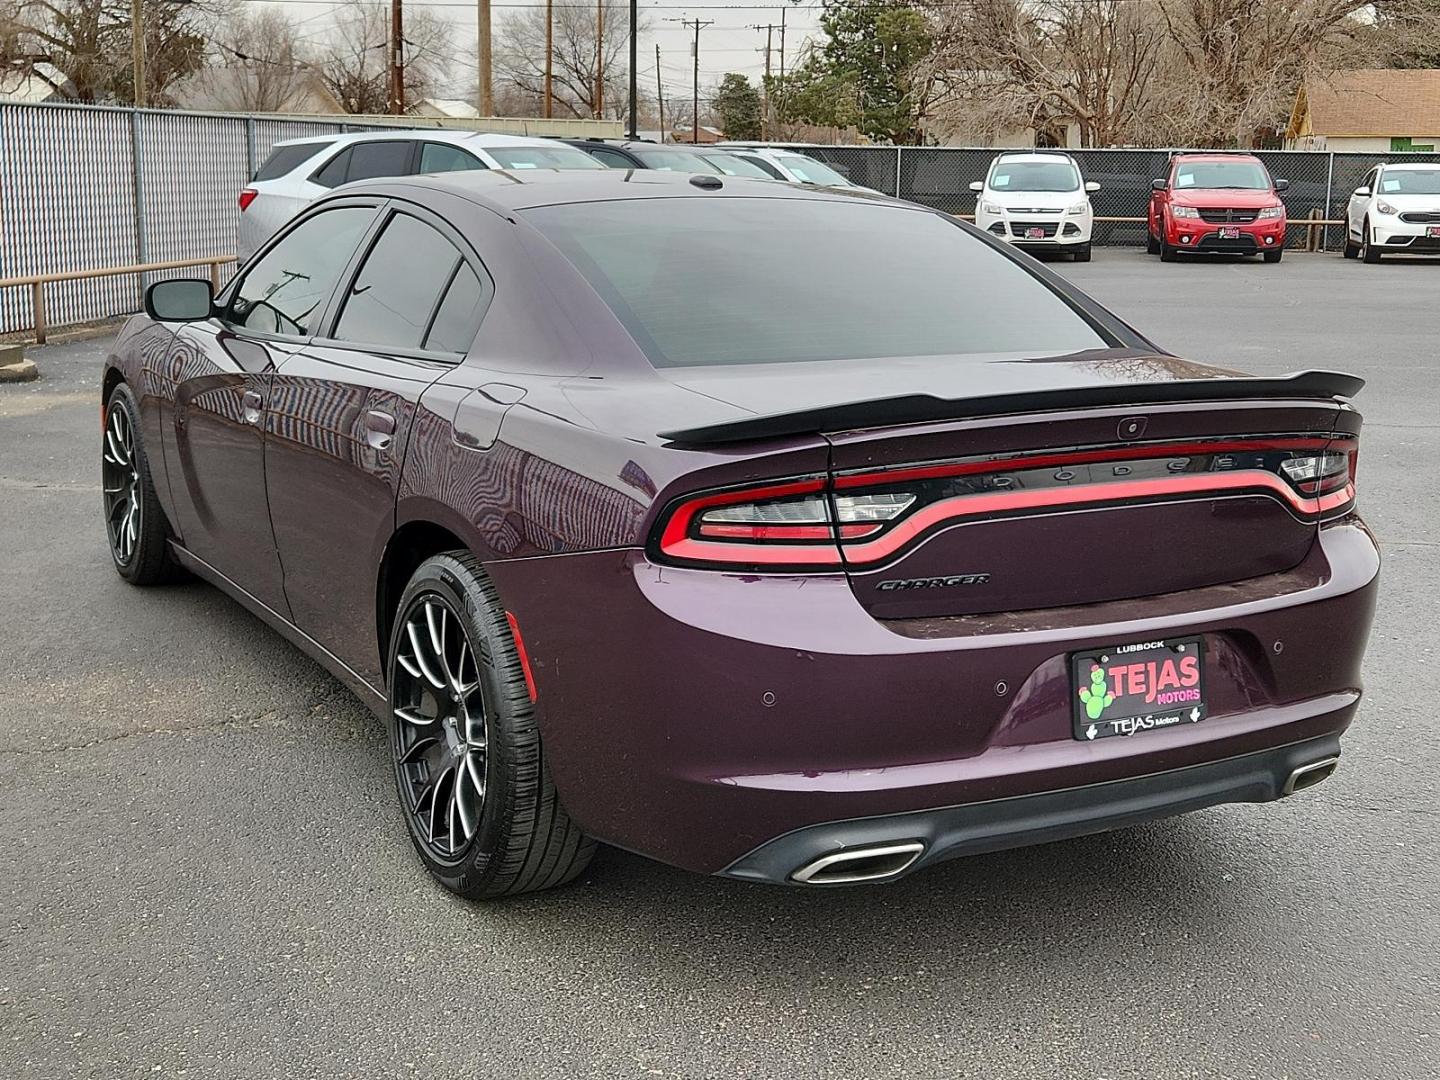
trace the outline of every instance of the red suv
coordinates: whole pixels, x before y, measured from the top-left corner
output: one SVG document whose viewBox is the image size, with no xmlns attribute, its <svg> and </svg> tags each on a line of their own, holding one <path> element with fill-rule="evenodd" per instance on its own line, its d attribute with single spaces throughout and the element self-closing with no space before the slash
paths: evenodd
<svg viewBox="0 0 1440 1080">
<path fill-rule="evenodd" d="M 1177 154 L 1171 159 L 1169 177 L 1153 180 L 1148 215 L 1147 251 L 1172 262 L 1180 251 L 1246 253 L 1262 253 L 1266 262 L 1281 261 L 1286 233 L 1286 211 L 1277 193 L 1288 189 L 1288 180 L 1273 180 L 1263 162 L 1248 154 Z"/>
</svg>

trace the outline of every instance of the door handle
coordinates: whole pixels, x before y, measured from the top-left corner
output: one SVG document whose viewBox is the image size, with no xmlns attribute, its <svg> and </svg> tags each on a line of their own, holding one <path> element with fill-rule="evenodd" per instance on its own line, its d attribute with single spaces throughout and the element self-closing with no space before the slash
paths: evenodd
<svg viewBox="0 0 1440 1080">
<path fill-rule="evenodd" d="M 378 451 L 385 452 L 391 447 L 396 424 L 394 416 L 385 412 L 373 410 L 366 413 L 364 419 L 365 436 L 367 444 Z"/>
<path fill-rule="evenodd" d="M 263 414 L 264 398 L 257 390 L 246 390 L 242 396 L 242 403 L 243 417 L 246 423 L 254 425 L 260 424 Z"/>
</svg>

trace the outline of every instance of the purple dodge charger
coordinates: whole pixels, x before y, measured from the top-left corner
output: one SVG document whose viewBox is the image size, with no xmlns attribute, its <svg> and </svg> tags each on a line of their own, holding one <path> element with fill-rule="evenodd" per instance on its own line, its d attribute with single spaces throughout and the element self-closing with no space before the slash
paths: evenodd
<svg viewBox="0 0 1440 1080">
<path fill-rule="evenodd" d="M 546 888 L 574 879 L 603 842 L 699 872 L 810 887 L 889 881 L 950 857 L 1101 831 L 1227 802 L 1277 800 L 1329 776 L 1356 708 L 1380 565 L 1376 542 L 1355 511 L 1360 378 L 1325 371 L 1262 379 L 1175 358 L 1026 256 L 943 214 L 880 197 L 721 177 L 615 172 L 458 173 L 364 183 L 317 202 L 262 248 L 216 296 L 207 281 L 160 281 L 117 341 L 103 376 L 103 500 L 111 557 L 124 579 L 145 586 L 187 571 L 219 586 L 327 667 L 386 720 L 401 811 L 422 861 L 447 888 L 477 899 Z"/>
</svg>

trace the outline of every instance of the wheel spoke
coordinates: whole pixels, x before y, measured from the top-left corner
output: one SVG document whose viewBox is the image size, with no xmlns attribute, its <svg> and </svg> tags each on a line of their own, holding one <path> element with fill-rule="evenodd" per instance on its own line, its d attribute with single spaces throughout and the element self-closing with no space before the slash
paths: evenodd
<svg viewBox="0 0 1440 1080">
<path fill-rule="evenodd" d="M 414 660 L 397 652 L 396 661 L 414 678 L 423 678 L 422 670 Z"/>
<path fill-rule="evenodd" d="M 425 650 L 422 644 L 420 635 L 414 622 L 409 622 L 407 626 L 407 632 L 415 654 L 414 659 L 420 667 L 425 678 L 437 689 L 446 689 L 447 685 L 443 678 L 433 672 L 424 655 Z"/>
<path fill-rule="evenodd" d="M 439 740 L 432 737 L 418 738 L 399 758 L 399 763 L 403 765 L 416 763 L 433 747 L 437 745 Z"/>
<path fill-rule="evenodd" d="M 475 831 L 475 824 L 466 808 L 466 801 L 462 793 L 462 780 L 469 778 L 473 785 L 473 775 L 469 768 L 469 754 L 466 758 L 466 767 L 458 772 L 455 787 L 454 799 L 463 832 L 464 839 L 468 841 Z"/>
<path fill-rule="evenodd" d="M 394 709 L 394 715 L 405 722 L 415 726 L 426 726 L 434 723 L 434 718 L 421 715 L 412 709 L 400 708 Z"/>
<path fill-rule="evenodd" d="M 113 432 L 107 432 L 106 441 L 109 448 L 115 464 L 126 467 L 129 463 L 129 458 L 120 447 L 120 443 Z"/>
<path fill-rule="evenodd" d="M 485 789 L 483 776 L 477 753 L 471 752 L 466 755 L 465 767 L 475 791 L 477 804 L 483 800 Z"/>
<path fill-rule="evenodd" d="M 440 788 L 447 776 L 451 776 L 453 770 L 447 768 L 438 775 L 430 788 L 431 794 L 428 818 L 428 827 L 430 841 L 433 845 L 436 841 L 437 812 L 440 802 Z"/>
<path fill-rule="evenodd" d="M 437 628 L 436 615 L 437 605 L 426 603 L 423 608 L 425 618 L 434 657 L 440 661 L 443 667 L 445 663 L 443 632 L 444 608 L 440 608 L 440 624 Z"/>
</svg>

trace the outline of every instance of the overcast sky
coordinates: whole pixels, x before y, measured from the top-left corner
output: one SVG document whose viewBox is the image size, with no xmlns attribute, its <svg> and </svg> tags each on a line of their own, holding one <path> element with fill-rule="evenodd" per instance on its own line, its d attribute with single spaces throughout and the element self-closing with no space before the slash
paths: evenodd
<svg viewBox="0 0 1440 1080">
<path fill-rule="evenodd" d="M 691 45 L 695 32 L 669 20 L 696 19 L 714 22 L 700 34 L 700 81 L 702 89 L 728 72 L 741 72 L 757 82 L 764 69 L 765 32 L 749 27 L 780 22 L 782 7 L 786 9 L 786 63 L 792 68 L 806 40 L 818 37 L 819 0 L 754 0 L 748 4 L 729 0 L 704 0 L 688 5 L 679 0 L 639 0 L 642 22 L 650 25 L 639 41 L 639 69 L 643 87 L 653 95 L 655 83 L 655 44 L 661 47 L 661 75 L 667 101 L 689 97 L 692 83 Z M 475 96 L 476 5 L 472 0 L 404 0 L 406 10 L 425 7 L 455 24 L 455 58 L 451 93 Z M 347 6 L 324 0 L 248 0 L 255 3 L 273 3 L 286 8 L 300 21 L 299 41 L 323 38 L 330 11 Z M 496 26 L 525 7 L 544 6 L 544 0 L 492 0 L 492 26 Z M 780 38 L 778 31 L 773 35 L 772 65 L 778 73 Z M 555 0 L 556 4 L 580 2 L 584 0 Z"/>
</svg>

